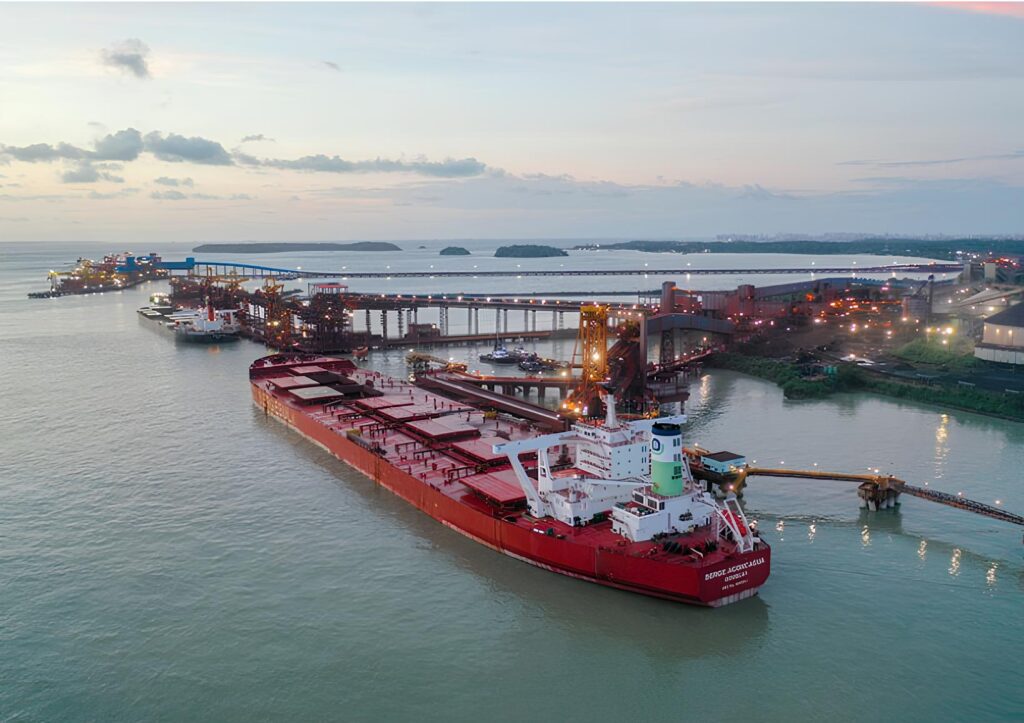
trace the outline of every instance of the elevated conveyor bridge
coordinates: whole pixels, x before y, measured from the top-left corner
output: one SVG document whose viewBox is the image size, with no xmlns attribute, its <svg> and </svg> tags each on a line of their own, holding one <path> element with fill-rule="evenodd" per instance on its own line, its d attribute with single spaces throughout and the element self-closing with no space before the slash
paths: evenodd
<svg viewBox="0 0 1024 723">
<path fill-rule="evenodd" d="M 963 269 L 960 264 L 943 263 L 882 265 L 871 267 L 852 266 L 846 267 L 827 267 L 720 269 L 679 268 L 671 269 L 646 268 L 640 269 L 546 269 L 540 270 L 508 269 L 453 271 L 440 270 L 412 271 L 394 271 L 387 269 L 375 271 L 323 270 L 278 267 L 242 262 L 214 260 L 200 260 L 193 257 L 188 257 L 181 261 L 160 260 L 149 267 L 191 273 L 199 276 L 236 274 L 253 278 L 269 277 L 364 279 L 434 278 L 529 277 L 600 276 L 725 275 L 820 274 L 917 274 L 958 273 Z M 130 273 L 141 268 L 135 257 L 128 257 L 116 270 L 121 273 Z"/>
<path fill-rule="evenodd" d="M 726 488 L 738 491 L 746 484 L 746 478 L 753 476 L 846 481 L 859 483 L 858 493 L 865 506 L 873 510 L 898 504 L 899 495 L 905 493 L 916 497 L 1024 527 L 1024 516 L 1010 512 L 998 506 L 990 505 L 966 498 L 961 494 L 955 495 L 923 487 L 914 486 L 890 475 L 856 474 L 818 470 L 798 470 L 794 469 L 745 467 L 731 481 L 722 483 Z"/>
</svg>

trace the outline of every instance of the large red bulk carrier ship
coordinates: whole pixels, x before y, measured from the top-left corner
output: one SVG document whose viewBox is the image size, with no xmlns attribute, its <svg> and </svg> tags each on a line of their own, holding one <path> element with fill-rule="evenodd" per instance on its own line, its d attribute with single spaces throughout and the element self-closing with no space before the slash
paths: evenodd
<svg viewBox="0 0 1024 723">
<path fill-rule="evenodd" d="M 626 422 L 616 418 L 613 399 L 602 423 L 578 423 L 561 433 L 541 434 L 528 422 L 478 410 L 340 359 L 284 354 L 260 358 L 249 367 L 253 400 L 261 409 L 447 526 L 495 550 L 548 570 L 617 588 L 693 604 L 719 606 L 753 596 L 769 576 L 770 548 L 748 523 L 734 495 L 720 502 L 690 475 L 681 440 L 682 415 Z"/>
</svg>

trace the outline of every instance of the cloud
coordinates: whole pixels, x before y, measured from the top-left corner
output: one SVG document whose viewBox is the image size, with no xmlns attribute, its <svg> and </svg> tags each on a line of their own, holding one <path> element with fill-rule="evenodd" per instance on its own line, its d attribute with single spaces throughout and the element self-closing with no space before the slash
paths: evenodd
<svg viewBox="0 0 1024 723">
<path fill-rule="evenodd" d="M 66 143 L 60 143 L 55 146 L 43 143 L 38 143 L 22 147 L 6 146 L 0 146 L 0 152 L 9 157 L 19 161 L 31 163 L 40 162 L 48 162 L 61 159 L 79 160 L 87 158 L 88 152 Z"/>
<path fill-rule="evenodd" d="M 170 162 L 189 162 L 207 165 L 233 165 L 232 158 L 220 143 L 199 137 L 187 138 L 181 135 L 170 133 L 165 137 L 157 130 L 146 135 L 144 139 L 144 148 L 155 155 L 158 159 Z"/>
<path fill-rule="evenodd" d="M 478 176 L 484 173 L 501 174 L 501 169 L 492 169 L 475 158 L 447 158 L 441 161 L 430 161 L 421 157 L 410 160 L 394 160 L 379 157 L 373 160 L 353 161 L 323 154 L 310 155 L 295 159 L 262 159 L 240 151 L 228 152 L 220 142 L 196 136 L 188 137 L 174 133 L 149 132 L 144 136 L 135 128 L 126 128 L 94 141 L 94 150 L 87 150 L 63 142 L 56 145 L 41 143 L 20 147 L 0 145 L 0 162 L 11 159 L 30 163 L 63 160 L 84 161 L 135 161 L 144 151 L 165 162 L 226 166 L 237 165 L 302 171 L 347 174 L 380 173 L 406 173 L 438 178 L 465 178 Z M 243 141 L 273 141 L 261 134 L 244 137 Z"/>
<path fill-rule="evenodd" d="M 274 142 L 274 139 L 268 137 L 263 134 L 255 134 L 253 135 L 247 135 L 241 139 L 241 143 L 254 142 Z"/>
<path fill-rule="evenodd" d="M 40 143 L 20 147 L 0 145 L 0 153 L 16 160 L 29 163 L 68 160 L 131 161 L 137 158 L 143 147 L 141 134 L 132 127 L 113 134 L 109 134 L 94 142 L 94 150 L 90 151 L 62 142 L 55 145 Z"/>
<path fill-rule="evenodd" d="M 131 161 L 137 159 L 144 147 L 141 133 L 133 128 L 129 128 L 107 135 L 94 142 L 94 152 L 90 155 L 99 160 Z"/>
<path fill-rule="evenodd" d="M 150 197 L 157 200 L 168 200 L 177 201 L 189 199 L 203 201 L 228 200 L 236 201 L 243 200 L 255 200 L 256 197 L 246 194 L 233 194 L 227 197 L 213 194 L 201 193 L 195 193 L 188 195 L 176 190 L 151 192 Z"/>
<path fill-rule="evenodd" d="M 175 187 L 183 186 L 186 187 L 193 187 L 194 183 L 193 179 L 189 177 L 179 179 L 170 177 L 163 176 L 154 179 L 154 183 L 166 186 Z"/>
<path fill-rule="evenodd" d="M 124 183 L 124 178 L 107 172 L 108 168 L 106 165 L 102 164 L 98 166 L 94 165 L 88 161 L 82 161 L 76 167 L 64 172 L 61 176 L 62 183 L 93 183 L 101 180 L 116 183 Z M 121 166 L 115 166 L 117 169 Z"/>
<path fill-rule="evenodd" d="M 139 189 L 129 188 L 125 188 L 116 192 L 108 193 L 100 192 L 93 190 L 85 197 L 93 200 L 109 200 L 117 198 L 122 198 L 134 194 Z"/>
<path fill-rule="evenodd" d="M 101 59 L 104 64 L 132 74 L 136 77 L 144 79 L 151 77 L 147 59 L 150 53 L 150 48 L 138 39 L 127 39 L 101 51 Z"/>
<path fill-rule="evenodd" d="M 442 178 L 457 178 L 477 176 L 483 173 L 488 167 L 474 158 L 456 159 L 447 159 L 437 162 L 423 160 L 409 161 L 393 160 L 378 158 L 371 161 L 349 161 L 336 156 L 328 156 L 319 154 L 292 160 L 273 159 L 262 161 L 261 165 L 280 169 L 348 174 L 353 173 L 388 173 L 403 172 Z"/>
<path fill-rule="evenodd" d="M 975 161 L 998 160 L 1024 160 L 1024 150 L 1019 150 L 1008 153 L 955 157 L 938 159 L 902 160 L 894 160 L 890 161 L 874 159 L 864 160 L 849 160 L 840 162 L 835 165 L 844 166 L 872 166 L 881 168 L 918 167 L 955 164 Z"/>
<path fill-rule="evenodd" d="M 151 193 L 150 197 L 157 200 L 184 200 L 188 197 L 183 193 L 176 190 L 169 190 L 167 191 L 156 191 Z"/>
<path fill-rule="evenodd" d="M 323 65 L 335 71 L 340 71 L 341 70 L 338 64 L 331 61 L 324 60 L 321 61 Z"/>
</svg>

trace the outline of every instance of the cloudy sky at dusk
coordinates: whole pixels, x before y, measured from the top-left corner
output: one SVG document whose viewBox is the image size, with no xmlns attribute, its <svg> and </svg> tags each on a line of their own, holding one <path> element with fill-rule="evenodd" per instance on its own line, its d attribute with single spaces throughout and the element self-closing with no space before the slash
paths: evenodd
<svg viewBox="0 0 1024 723">
<path fill-rule="evenodd" d="M 463 238 L 707 237 L 722 233 L 835 232 L 944 233 L 1024 233 L 1024 6 L 852 5 L 191 5 L 3 5 L 5 37 L 0 49 L 0 240 L 296 240 Z"/>
</svg>

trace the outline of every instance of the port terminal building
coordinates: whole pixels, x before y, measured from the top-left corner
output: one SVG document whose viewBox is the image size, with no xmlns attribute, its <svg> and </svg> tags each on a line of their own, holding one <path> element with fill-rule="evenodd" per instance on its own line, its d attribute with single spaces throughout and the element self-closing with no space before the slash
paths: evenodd
<svg viewBox="0 0 1024 723">
<path fill-rule="evenodd" d="M 992 315 L 984 320 L 982 339 L 975 347 L 975 357 L 989 361 L 1018 365 L 1024 365 L 1024 303 L 1018 303 L 1002 311 Z"/>
</svg>

